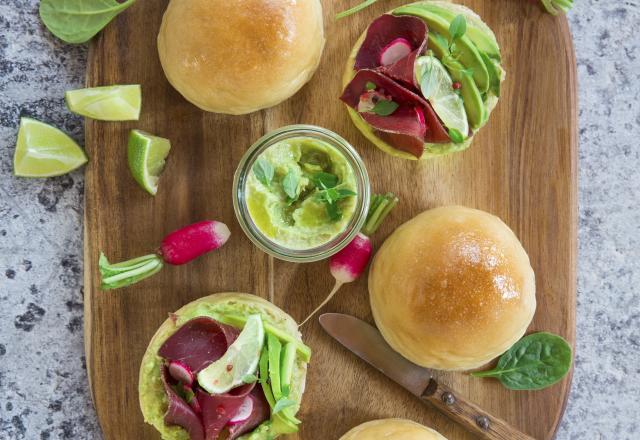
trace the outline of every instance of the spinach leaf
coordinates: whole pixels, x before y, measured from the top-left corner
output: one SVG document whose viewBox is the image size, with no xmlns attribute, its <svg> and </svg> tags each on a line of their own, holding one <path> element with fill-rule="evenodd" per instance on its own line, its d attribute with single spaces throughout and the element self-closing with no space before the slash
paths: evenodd
<svg viewBox="0 0 640 440">
<path fill-rule="evenodd" d="M 119 3 L 115 0 L 41 0 L 39 11 L 41 19 L 47 28 L 56 36 L 65 42 L 77 44 L 87 42 L 100 31 L 115 17 L 133 4 L 136 0 L 129 0 Z"/>
<path fill-rule="evenodd" d="M 273 179 L 275 171 L 271 163 L 263 157 L 259 157 L 253 165 L 252 169 L 257 179 L 266 186 L 270 186 L 271 182 Z"/>
<path fill-rule="evenodd" d="M 471 374 L 476 377 L 495 377 L 506 387 L 514 390 L 537 390 L 545 388 L 558 382 L 567 374 L 570 369 L 572 361 L 572 350 L 568 343 L 560 336 L 544 332 L 530 334 L 520 340 L 501 356 L 495 369 L 489 371 L 477 372 Z"/>
<path fill-rule="evenodd" d="M 299 178 L 297 174 L 291 168 L 285 176 L 282 181 L 283 190 L 287 194 L 290 203 L 294 201 L 298 198 L 298 190 Z"/>
</svg>

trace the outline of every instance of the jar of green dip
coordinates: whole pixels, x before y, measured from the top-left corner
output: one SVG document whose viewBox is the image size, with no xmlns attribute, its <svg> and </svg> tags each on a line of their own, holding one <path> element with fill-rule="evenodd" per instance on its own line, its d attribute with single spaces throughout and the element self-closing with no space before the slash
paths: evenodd
<svg viewBox="0 0 640 440">
<path fill-rule="evenodd" d="M 347 245 L 363 226 L 369 205 L 370 185 L 366 169 L 359 155 L 349 143 L 337 134 L 323 128 L 309 125 L 291 125 L 275 130 L 260 138 L 244 155 L 234 176 L 234 209 L 241 226 L 251 241 L 266 252 L 280 259 L 299 262 L 317 261 L 331 256 Z"/>
</svg>

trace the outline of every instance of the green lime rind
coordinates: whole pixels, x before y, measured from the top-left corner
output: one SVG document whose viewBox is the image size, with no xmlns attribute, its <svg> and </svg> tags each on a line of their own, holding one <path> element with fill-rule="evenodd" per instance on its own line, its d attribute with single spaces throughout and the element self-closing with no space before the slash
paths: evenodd
<svg viewBox="0 0 640 440">
<path fill-rule="evenodd" d="M 30 118 L 22 117 L 20 123 L 14 158 L 14 172 L 16 176 L 37 178 L 59 176 L 70 172 L 85 164 L 88 160 L 84 151 L 75 141 L 62 131 L 52 126 Z"/>
<path fill-rule="evenodd" d="M 170 140 L 160 137 L 154 136 L 139 130 L 132 130 L 129 137 L 128 148 L 128 162 L 129 168 L 133 177 L 139 185 L 151 195 L 155 195 L 158 190 L 158 183 L 160 175 L 164 169 L 167 157 L 171 148 Z"/>
<path fill-rule="evenodd" d="M 96 120 L 109 121 L 124 121 L 139 120 L 142 102 L 141 89 L 141 85 L 117 85 L 115 86 L 108 86 L 73 90 L 65 92 L 65 100 L 70 111 L 77 114 Z"/>
</svg>

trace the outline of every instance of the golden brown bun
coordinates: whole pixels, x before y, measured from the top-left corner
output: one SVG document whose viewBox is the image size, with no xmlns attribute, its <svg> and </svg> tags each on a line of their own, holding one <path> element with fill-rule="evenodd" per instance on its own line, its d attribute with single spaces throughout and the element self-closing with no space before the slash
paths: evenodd
<svg viewBox="0 0 640 440">
<path fill-rule="evenodd" d="M 204 110 L 221 113 L 242 114 L 273 106 L 293 95 L 311 78 L 319 63 L 324 44 L 322 8 L 319 0 L 171 0 L 165 12 L 158 38 L 158 47 L 161 64 L 169 81 L 185 98 Z"/>
<path fill-rule="evenodd" d="M 448 440 L 436 431 L 414 422 L 408 420 L 398 419 L 382 419 L 368 422 L 360 425 L 347 432 L 340 440 L 378 440 L 382 439 L 397 440 Z"/>
<path fill-rule="evenodd" d="M 374 259 L 369 277 L 370 300 L 374 318 L 384 338 L 396 351 L 415 363 L 426 367 L 447 370 L 463 370 L 479 367 L 505 351 L 522 336 L 533 318 L 536 306 L 534 273 L 527 255 L 515 234 L 499 218 L 485 212 L 460 206 L 447 206 L 426 211 L 401 226 L 386 240 Z"/>
</svg>

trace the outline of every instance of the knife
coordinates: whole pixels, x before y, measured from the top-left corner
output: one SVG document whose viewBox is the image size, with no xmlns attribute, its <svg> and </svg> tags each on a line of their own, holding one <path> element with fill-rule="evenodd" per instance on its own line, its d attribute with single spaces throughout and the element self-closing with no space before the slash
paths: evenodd
<svg viewBox="0 0 640 440">
<path fill-rule="evenodd" d="M 319 321 L 325 331 L 352 352 L 424 402 L 430 404 L 472 433 L 480 435 L 482 438 L 500 440 L 534 440 L 533 438 L 517 430 L 499 418 L 491 415 L 433 378 L 432 371 L 414 364 L 397 353 L 389 346 L 376 328 L 357 318 L 339 313 L 327 313 L 320 316 Z"/>
</svg>

